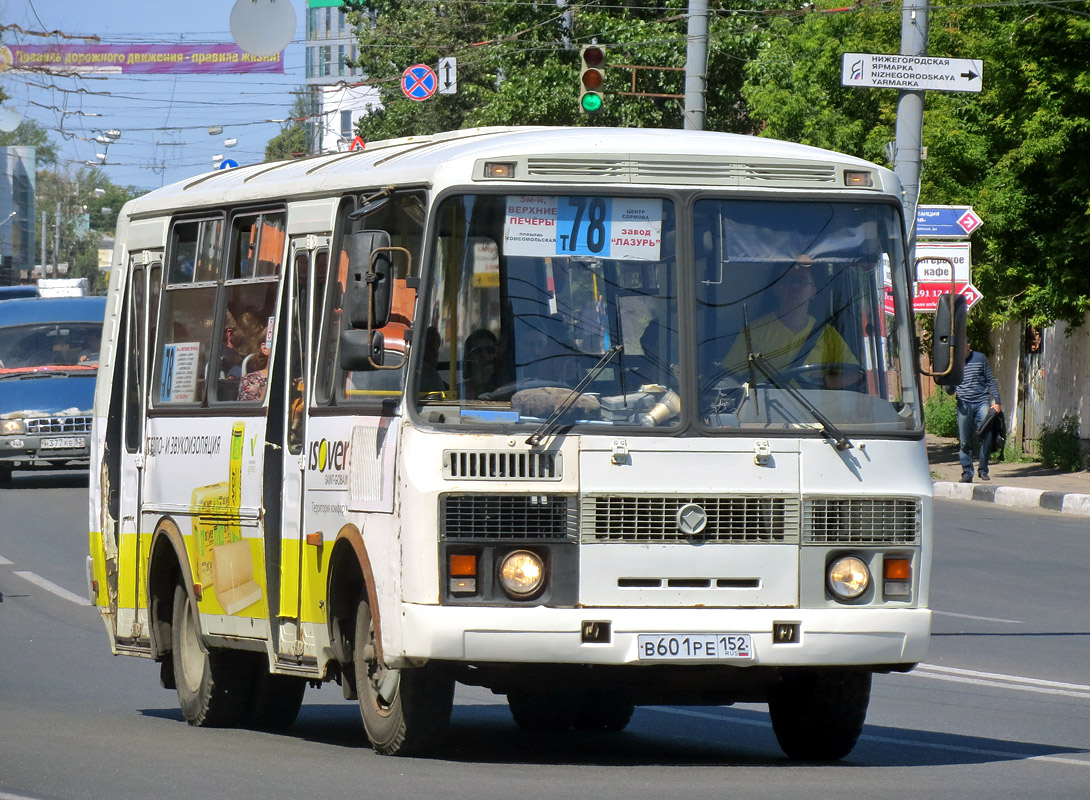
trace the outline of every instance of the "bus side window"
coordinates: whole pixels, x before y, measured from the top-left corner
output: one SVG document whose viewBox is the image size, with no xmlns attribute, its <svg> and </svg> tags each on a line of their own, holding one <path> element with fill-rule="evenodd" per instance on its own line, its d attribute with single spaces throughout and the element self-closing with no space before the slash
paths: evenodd
<svg viewBox="0 0 1090 800">
<path fill-rule="evenodd" d="M 155 332 L 152 401 L 158 404 L 198 404 L 204 401 L 208 362 L 212 349 L 218 276 L 222 269 L 224 219 L 220 216 L 177 222 L 172 226 L 168 252 L 167 284 L 161 289 L 162 320 Z"/>
<path fill-rule="evenodd" d="M 216 326 L 219 331 L 216 379 L 216 400 L 223 402 L 259 402 L 264 399 L 266 386 L 269 379 L 268 368 L 271 362 L 279 277 L 285 252 L 285 212 L 278 210 L 234 215 L 231 220 L 229 254 L 225 285 L 226 299 Z"/>
</svg>

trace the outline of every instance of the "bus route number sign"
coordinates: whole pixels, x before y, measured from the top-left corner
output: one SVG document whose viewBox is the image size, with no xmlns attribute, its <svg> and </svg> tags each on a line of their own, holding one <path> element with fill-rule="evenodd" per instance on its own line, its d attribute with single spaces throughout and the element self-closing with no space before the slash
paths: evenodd
<svg viewBox="0 0 1090 800">
<path fill-rule="evenodd" d="M 507 198 L 504 232 L 504 255 L 543 257 L 566 256 L 585 256 L 619 260 L 658 261 L 661 247 L 662 199 L 583 196 L 550 197 L 544 196 L 512 196 Z"/>
</svg>

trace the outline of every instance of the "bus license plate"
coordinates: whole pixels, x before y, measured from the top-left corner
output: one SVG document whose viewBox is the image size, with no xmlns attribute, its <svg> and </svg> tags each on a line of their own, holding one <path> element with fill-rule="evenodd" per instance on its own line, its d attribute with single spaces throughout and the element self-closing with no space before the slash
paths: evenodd
<svg viewBox="0 0 1090 800">
<path fill-rule="evenodd" d="M 644 660 L 663 660 L 724 659 L 747 660 L 754 658 L 749 634 L 727 634 L 639 634 L 638 639 L 639 659 Z"/>
<path fill-rule="evenodd" d="M 63 437 L 61 438 L 49 438 L 41 440 L 40 449 L 73 449 L 84 448 L 86 445 L 86 437 Z"/>
</svg>

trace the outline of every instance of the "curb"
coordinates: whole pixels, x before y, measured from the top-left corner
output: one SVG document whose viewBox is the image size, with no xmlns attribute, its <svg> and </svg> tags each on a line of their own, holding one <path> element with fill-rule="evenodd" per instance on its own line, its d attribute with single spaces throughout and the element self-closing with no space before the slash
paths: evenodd
<svg viewBox="0 0 1090 800">
<path fill-rule="evenodd" d="M 934 486 L 934 496 L 962 500 L 971 500 L 989 502 L 1003 506 L 1027 508 L 1037 508 L 1075 515 L 1090 516 L 1090 494 L 1068 493 L 1019 487 L 989 486 L 942 481 L 935 481 Z"/>
</svg>

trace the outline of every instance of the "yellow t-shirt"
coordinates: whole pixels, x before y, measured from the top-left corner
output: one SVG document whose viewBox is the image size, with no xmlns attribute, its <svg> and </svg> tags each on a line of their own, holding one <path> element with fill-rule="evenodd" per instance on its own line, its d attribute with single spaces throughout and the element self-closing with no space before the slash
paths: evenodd
<svg viewBox="0 0 1090 800">
<path fill-rule="evenodd" d="M 796 332 L 788 328 L 774 312 L 761 318 L 750 326 L 751 350 L 747 351 L 745 331 L 739 333 L 725 358 L 721 363 L 728 372 L 743 373 L 748 369 L 748 355 L 750 351 L 761 355 L 779 371 L 806 364 L 858 363 L 844 339 L 832 325 L 825 325 L 813 341 L 812 346 L 804 358 L 798 358 L 801 348 L 805 347 L 816 320 L 808 315 L 804 327 Z"/>
</svg>

